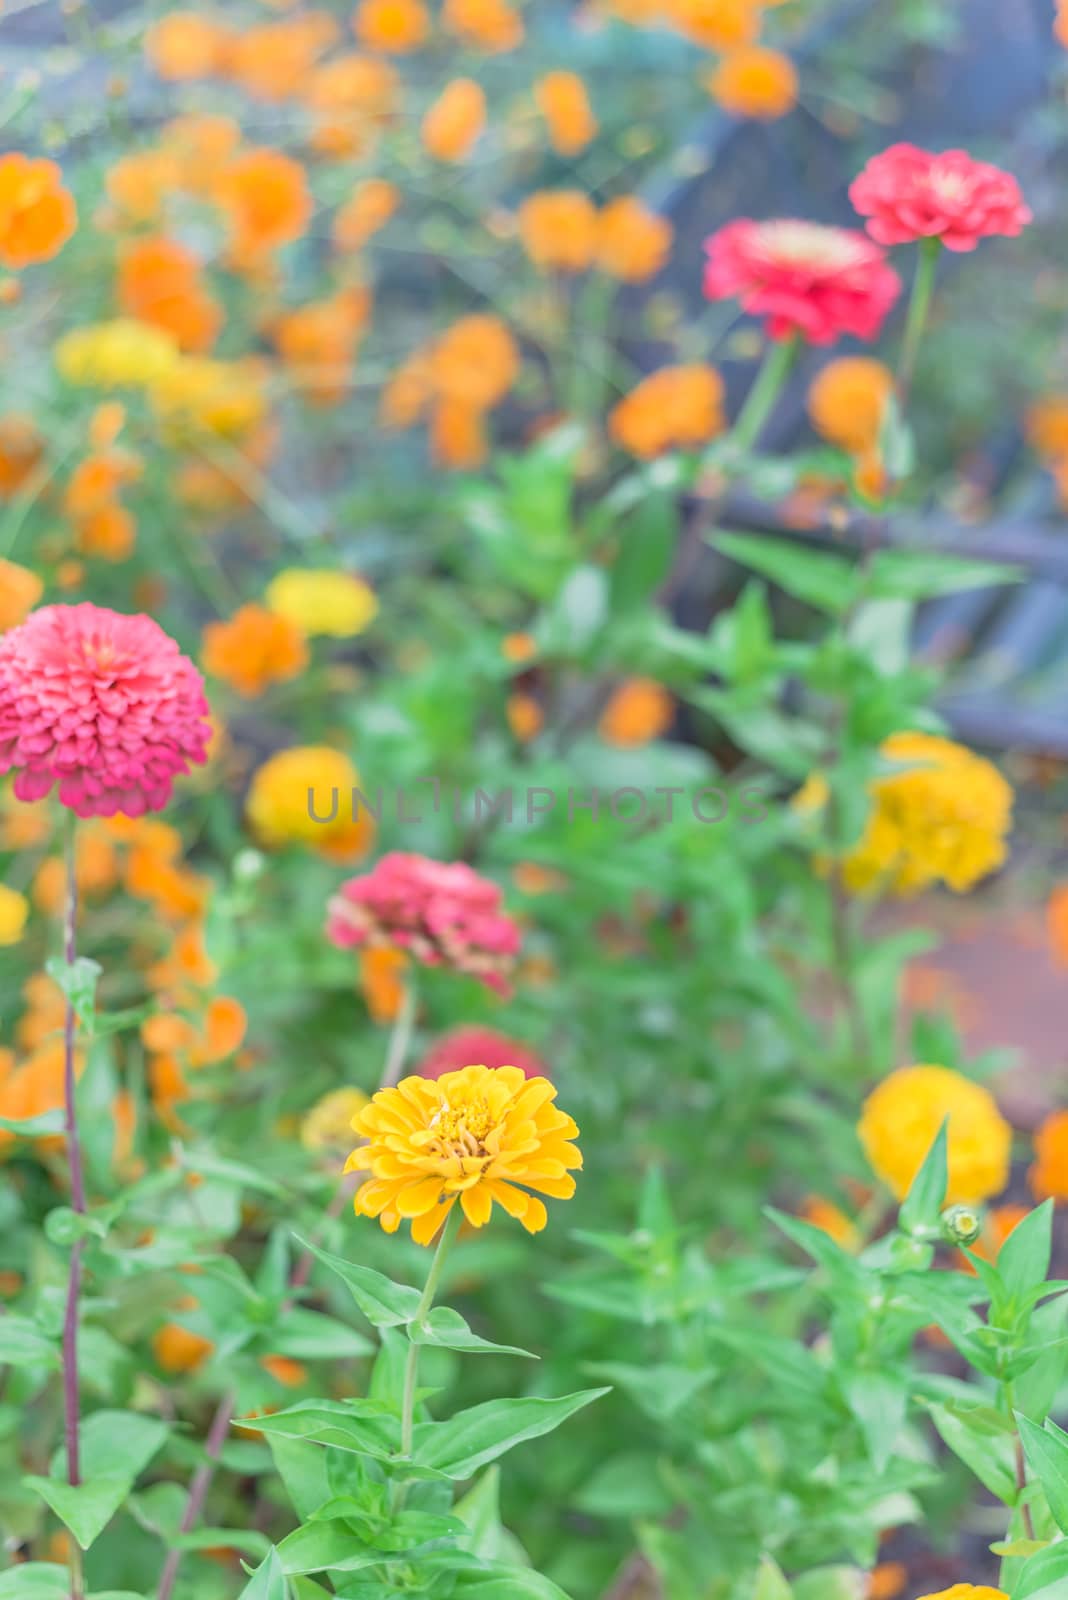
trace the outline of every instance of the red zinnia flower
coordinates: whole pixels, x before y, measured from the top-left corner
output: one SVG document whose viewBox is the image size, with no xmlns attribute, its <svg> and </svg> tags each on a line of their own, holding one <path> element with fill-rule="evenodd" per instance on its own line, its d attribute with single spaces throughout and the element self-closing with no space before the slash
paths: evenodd
<svg viewBox="0 0 1068 1600">
<path fill-rule="evenodd" d="M 393 852 L 383 857 L 370 873 L 347 880 L 329 904 L 327 935 L 340 948 L 383 945 L 399 949 L 426 966 L 445 966 L 475 977 L 497 992 L 507 992 L 507 978 L 521 943 L 519 926 L 501 911 L 501 890 L 463 862 L 445 864 L 417 854 Z"/>
<path fill-rule="evenodd" d="M 529 1047 L 493 1029 L 476 1024 L 453 1028 L 439 1039 L 416 1066 L 415 1071 L 425 1078 L 438 1079 L 446 1072 L 462 1070 L 465 1066 L 476 1063 L 492 1069 L 509 1065 L 517 1067 L 529 1078 L 549 1076 L 545 1065 Z"/>
<path fill-rule="evenodd" d="M 727 225 L 705 243 L 708 256 L 703 289 L 709 299 L 738 298 L 747 313 L 764 317 L 768 337 L 781 340 L 795 333 L 814 344 L 826 345 L 846 333 L 864 339 L 874 338 L 901 290 L 900 278 L 888 264 L 882 249 L 860 232 L 795 220 L 754 221 L 742 218 Z"/>
<path fill-rule="evenodd" d="M 126 616 L 88 603 L 42 607 L 0 639 L 0 774 L 15 770 L 14 794 L 22 801 L 40 800 L 58 783 L 59 800 L 80 816 L 138 815 L 163 808 L 170 798 L 174 777 L 205 761 L 212 730 L 201 675 L 168 635 L 147 615 Z"/>
<path fill-rule="evenodd" d="M 1033 216 L 1024 202 L 1016 178 L 996 166 L 975 160 L 963 149 L 934 153 L 900 142 L 872 159 L 850 186 L 850 198 L 857 211 L 866 218 L 869 236 L 885 246 L 937 237 L 949 250 L 971 252 L 982 238 L 994 235 L 1016 237 Z"/>
</svg>

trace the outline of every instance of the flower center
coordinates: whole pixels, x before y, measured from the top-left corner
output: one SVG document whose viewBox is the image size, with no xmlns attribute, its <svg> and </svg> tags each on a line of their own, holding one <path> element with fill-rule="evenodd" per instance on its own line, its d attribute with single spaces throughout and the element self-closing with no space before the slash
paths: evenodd
<svg viewBox="0 0 1068 1600">
<path fill-rule="evenodd" d="M 763 242 L 769 254 L 785 264 L 795 264 L 812 268 L 838 268 L 851 264 L 858 256 L 858 245 L 843 231 L 801 221 L 773 221 L 762 228 Z"/>
<path fill-rule="evenodd" d="M 443 1101 L 431 1120 L 430 1127 L 444 1151 L 457 1156 L 478 1157 L 486 1154 L 484 1141 L 494 1122 L 488 1103 L 481 1096 L 460 1107 L 454 1107 Z"/>
</svg>

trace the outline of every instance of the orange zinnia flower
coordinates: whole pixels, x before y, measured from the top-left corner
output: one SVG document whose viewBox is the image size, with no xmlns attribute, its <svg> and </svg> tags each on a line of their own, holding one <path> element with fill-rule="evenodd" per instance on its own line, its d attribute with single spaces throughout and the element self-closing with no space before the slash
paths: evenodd
<svg viewBox="0 0 1068 1600">
<path fill-rule="evenodd" d="M 399 82 L 396 70 L 389 62 L 354 52 L 336 58 L 316 70 L 307 86 L 306 103 L 319 116 L 311 136 L 312 146 L 321 153 L 335 158 L 364 154 L 370 149 L 378 129 L 394 112 L 398 98 Z"/>
<path fill-rule="evenodd" d="M 333 18 L 322 12 L 308 12 L 293 18 L 252 28 L 235 39 L 228 63 L 229 74 L 253 98 L 271 103 L 283 101 L 299 93 L 316 60 L 337 36 L 338 28 Z"/>
<path fill-rule="evenodd" d="M 232 39 L 228 31 L 209 19 L 192 12 L 171 12 L 163 17 L 146 35 L 145 47 L 149 60 L 160 77 L 172 80 L 186 80 L 210 76 L 223 70 L 228 60 Z"/>
<path fill-rule="evenodd" d="M 252 698 L 262 694 L 269 685 L 298 677 L 308 664 L 308 651 L 304 636 L 289 620 L 257 604 L 251 603 L 241 607 L 229 621 L 208 624 L 204 631 L 202 663 L 206 672 L 225 681 L 241 695 Z"/>
<path fill-rule="evenodd" d="M 241 140 L 240 128 L 232 118 L 219 114 L 191 114 L 172 119 L 162 130 L 163 154 L 174 164 L 179 185 L 192 195 L 210 196 L 226 163 L 235 155 Z"/>
<path fill-rule="evenodd" d="M 625 282 L 645 281 L 660 271 L 669 255 L 673 238 L 673 227 L 667 219 L 650 210 L 634 197 L 621 197 L 606 205 L 597 220 L 598 238 L 598 263 L 602 270 Z"/>
<path fill-rule="evenodd" d="M 0 632 L 20 625 L 40 599 L 44 588 L 42 580 L 33 572 L 0 557 Z"/>
<path fill-rule="evenodd" d="M 780 51 L 753 45 L 734 50 L 724 57 L 707 81 L 709 91 L 720 106 L 731 115 L 767 121 L 775 120 L 787 114 L 798 101 L 798 75 L 792 61 Z"/>
<path fill-rule="evenodd" d="M 625 747 L 644 745 L 665 732 L 672 722 L 675 710 L 673 698 L 661 684 L 649 678 L 636 677 L 626 681 L 615 690 L 600 718 L 598 730 L 602 738 L 610 744 Z"/>
<path fill-rule="evenodd" d="M 357 35 L 365 45 L 388 53 L 405 54 L 416 49 L 426 41 L 430 32 L 430 16 L 422 0 L 361 0 L 356 12 L 353 23 Z"/>
<path fill-rule="evenodd" d="M 464 403 L 482 412 L 497 404 L 517 381 L 520 369 L 520 353 L 511 332 L 499 317 L 488 313 L 474 313 L 460 319 L 441 335 L 432 348 L 429 365 L 431 380 L 438 393 L 451 400 Z"/>
<path fill-rule="evenodd" d="M 704 47 L 725 51 L 752 43 L 758 35 L 760 24 L 760 0 L 667 0 L 666 10 L 677 28 L 694 42 Z"/>
<path fill-rule="evenodd" d="M 285 314 L 275 325 L 272 336 L 294 383 L 315 405 L 333 405 L 344 399 L 352 379 L 352 368 L 359 339 L 367 322 L 370 308 L 370 292 L 363 288 L 350 288 L 327 300 L 310 303 Z"/>
<path fill-rule="evenodd" d="M 368 179 L 358 185 L 349 199 L 336 212 L 332 227 L 332 238 L 337 249 L 356 252 L 390 220 L 399 205 L 399 192 L 393 184 L 384 179 Z"/>
<path fill-rule="evenodd" d="M 239 258 L 255 260 L 300 237 L 306 229 L 314 208 L 304 169 L 297 161 L 279 151 L 268 148 L 255 148 L 237 156 L 219 179 L 218 200 L 229 216 L 232 246 Z"/>
<path fill-rule="evenodd" d="M 598 246 L 598 217 L 593 203 L 585 193 L 577 190 L 535 192 L 522 203 L 518 214 L 520 239 L 529 258 L 538 268 L 578 274 L 588 269 L 593 262 Z"/>
<path fill-rule="evenodd" d="M 1031 1168 L 1028 1177 L 1033 1194 L 1040 1201 L 1051 1197 L 1060 1202 L 1068 1199 L 1068 1111 L 1057 1111 L 1048 1115 L 1034 1137 L 1035 1163 Z"/>
<path fill-rule="evenodd" d="M 522 42 L 524 35 L 522 19 L 504 0 L 445 0 L 442 15 L 445 25 L 467 45 L 490 54 L 500 53 L 512 50 Z"/>
<path fill-rule="evenodd" d="M 644 459 L 650 459 L 669 449 L 693 446 L 706 442 L 722 430 L 725 424 L 723 409 L 724 387 L 718 372 L 712 367 L 696 364 L 663 368 L 645 378 L 612 411 L 609 418 L 609 432 L 614 440 L 631 453 Z"/>
<path fill-rule="evenodd" d="M 488 442 L 485 431 L 482 410 L 460 400 L 444 398 L 436 403 L 431 422 L 431 443 L 434 460 L 444 466 L 461 470 L 470 470 L 484 462 L 488 454 Z"/>
<path fill-rule="evenodd" d="M 592 111 L 585 86 L 581 78 L 574 72 L 561 70 L 547 73 L 535 86 L 535 96 L 538 106 L 548 125 L 550 140 L 555 150 L 564 156 L 573 156 L 585 148 L 598 132 L 598 123 Z"/>
<path fill-rule="evenodd" d="M 34 159 L 15 152 L 0 157 L 0 264 L 13 270 L 53 258 L 74 233 L 77 221 L 74 199 L 63 186 L 60 168 L 50 160 Z"/>
<path fill-rule="evenodd" d="M 486 98 L 479 84 L 468 78 L 459 78 L 452 81 L 428 110 L 422 122 L 422 141 L 427 152 L 436 159 L 447 162 L 461 162 L 469 155 L 484 129 L 486 118 Z"/>
<path fill-rule="evenodd" d="M 405 974 L 408 968 L 408 959 L 404 952 L 386 945 L 363 947 L 359 953 L 359 976 L 360 988 L 372 1019 L 380 1024 L 394 1021 L 398 1015 L 406 992 Z"/>
<path fill-rule="evenodd" d="M 851 453 L 859 455 L 874 448 L 881 434 L 887 404 L 894 387 L 893 373 L 881 362 L 871 357 L 851 356 L 834 359 L 823 368 L 813 381 L 808 391 L 807 408 L 813 426 L 823 437 Z"/>
<path fill-rule="evenodd" d="M 106 175 L 107 196 L 123 215 L 121 219 L 139 222 L 155 222 L 161 214 L 167 193 L 177 185 L 179 174 L 178 165 L 171 154 L 164 150 L 147 149 L 129 154 L 119 159 Z"/>
<path fill-rule="evenodd" d="M 44 455 L 44 441 L 35 423 L 30 418 L 17 413 L 9 413 L 0 417 L 0 500 L 10 499 L 32 475 Z"/>
<path fill-rule="evenodd" d="M 151 236 L 126 246 L 120 258 L 117 291 L 119 309 L 125 314 L 160 328 L 172 335 L 183 351 L 203 354 L 213 347 L 221 325 L 222 313 L 218 304 L 204 289 L 200 280 L 200 264 L 190 251 L 176 241 L 163 236 Z"/>
</svg>

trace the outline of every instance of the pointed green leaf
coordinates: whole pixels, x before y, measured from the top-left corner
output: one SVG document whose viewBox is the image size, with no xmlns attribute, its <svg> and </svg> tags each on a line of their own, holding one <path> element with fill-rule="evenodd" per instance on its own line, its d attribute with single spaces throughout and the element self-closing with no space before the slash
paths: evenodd
<svg viewBox="0 0 1068 1600">
<path fill-rule="evenodd" d="M 536 1397 L 490 1401 L 461 1412 L 446 1421 L 424 1424 L 416 1428 L 413 1458 L 418 1464 L 436 1469 L 455 1479 L 468 1478 L 517 1444 L 551 1432 L 577 1412 L 610 1391 L 602 1388 L 553 1399 Z"/>
<path fill-rule="evenodd" d="M 943 1208 L 948 1184 L 948 1163 L 947 1152 L 948 1118 L 943 1123 L 901 1207 L 899 1222 L 901 1230 L 906 1233 L 927 1232 L 937 1233 L 940 1215 Z"/>
<path fill-rule="evenodd" d="M 1068 1435 L 1047 1417 L 1044 1428 L 1040 1428 L 1024 1416 L 1017 1414 L 1017 1422 L 1028 1463 L 1042 1485 L 1052 1514 L 1062 1532 L 1068 1532 Z"/>
<path fill-rule="evenodd" d="M 298 1242 L 340 1278 L 346 1285 L 364 1316 L 376 1327 L 394 1327 L 406 1324 L 416 1319 L 421 1299 L 420 1292 L 411 1287 L 397 1284 L 385 1275 L 371 1268 L 359 1265 L 298 1238 Z"/>
<path fill-rule="evenodd" d="M 63 1450 L 53 1460 L 51 1477 L 28 1476 L 22 1481 L 38 1493 L 72 1532 L 82 1549 L 88 1549 L 124 1502 L 137 1477 L 163 1444 L 169 1431 L 167 1423 L 140 1414 L 106 1410 L 93 1413 L 81 1427 L 81 1485 L 72 1488 L 59 1474 L 66 1470 Z"/>
<path fill-rule="evenodd" d="M 272 1548 L 269 1553 L 241 1593 L 239 1600 L 289 1600 L 289 1589 L 277 1549 Z"/>
</svg>

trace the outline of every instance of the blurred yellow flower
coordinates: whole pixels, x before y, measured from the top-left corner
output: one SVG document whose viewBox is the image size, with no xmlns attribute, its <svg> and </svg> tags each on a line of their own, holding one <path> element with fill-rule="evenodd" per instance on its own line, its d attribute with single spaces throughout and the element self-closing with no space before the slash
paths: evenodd
<svg viewBox="0 0 1068 1600">
<path fill-rule="evenodd" d="M 881 756 L 903 769 L 874 779 L 869 786 L 872 806 L 863 836 L 842 861 L 842 880 L 852 892 L 887 890 L 902 898 L 939 881 L 961 893 L 1001 865 L 1006 855 L 1006 836 L 1010 830 L 1013 790 L 992 764 L 952 741 L 933 735 L 911 731 L 894 734 L 881 745 Z M 818 773 L 809 778 L 792 802 L 800 812 L 821 811 L 828 801 L 827 781 Z"/>
<path fill-rule="evenodd" d="M 306 1114 L 301 1122 L 300 1139 L 305 1149 L 313 1152 L 344 1151 L 350 1147 L 354 1119 L 369 1103 L 369 1097 L 355 1086 L 346 1086 L 331 1091 L 321 1098 Z"/>
<path fill-rule="evenodd" d="M 280 751 L 258 768 L 253 777 L 246 803 L 246 814 L 251 828 L 264 846 L 279 848 L 292 843 L 309 845 L 331 860 L 348 861 L 365 854 L 373 842 L 376 824 L 365 805 L 353 806 L 352 792 L 360 788 L 360 775 L 346 754 L 326 746 L 299 746 Z"/>
<path fill-rule="evenodd" d="M 24 895 L 6 885 L 0 884 L 0 946 L 8 946 L 18 943 L 22 938 L 29 912 L 29 903 Z"/>
<path fill-rule="evenodd" d="M 308 637 L 323 636 L 348 639 L 362 633 L 378 614 L 378 601 L 373 589 L 362 579 L 352 574 L 324 569 L 289 568 L 278 573 L 267 587 L 265 598 L 269 609 L 293 622 Z"/>
<path fill-rule="evenodd" d="M 943 1066 L 923 1064 L 899 1068 L 878 1085 L 865 1102 L 857 1131 L 871 1166 L 901 1201 L 906 1195 L 944 1121 L 948 1118 L 948 1185 L 945 1203 L 979 1203 L 1003 1190 L 1009 1179 L 1012 1132 L 988 1089 Z"/>
<path fill-rule="evenodd" d="M 543 1076 L 527 1079 L 519 1067 L 471 1065 L 433 1080 L 411 1075 L 394 1088 L 381 1089 L 353 1122 L 354 1131 L 369 1141 L 352 1152 L 344 1170 L 369 1173 L 353 1200 L 356 1214 L 378 1218 L 386 1232 L 395 1232 L 404 1218 L 412 1220 L 412 1237 L 418 1244 L 429 1245 L 459 1199 L 466 1221 L 477 1228 L 489 1221 L 495 1201 L 533 1234 L 547 1224 L 546 1207 L 532 1190 L 555 1198 L 570 1199 L 576 1187 L 569 1170 L 582 1167 L 580 1151 L 569 1141 L 579 1134 L 574 1121 L 554 1106 L 555 1086 Z"/>
<path fill-rule="evenodd" d="M 54 354 L 57 369 L 65 380 L 73 384 L 103 388 L 126 387 L 148 387 L 158 383 L 178 365 L 180 357 L 176 341 L 162 330 L 130 318 L 118 318 L 71 330 L 56 343 Z"/>
<path fill-rule="evenodd" d="M 243 438 L 264 419 L 267 408 L 262 369 L 257 362 L 228 362 L 196 357 L 183 357 L 160 372 L 151 385 L 150 399 L 160 422 L 168 432 L 178 437 L 186 435 L 211 435 L 228 439 Z"/>
</svg>

